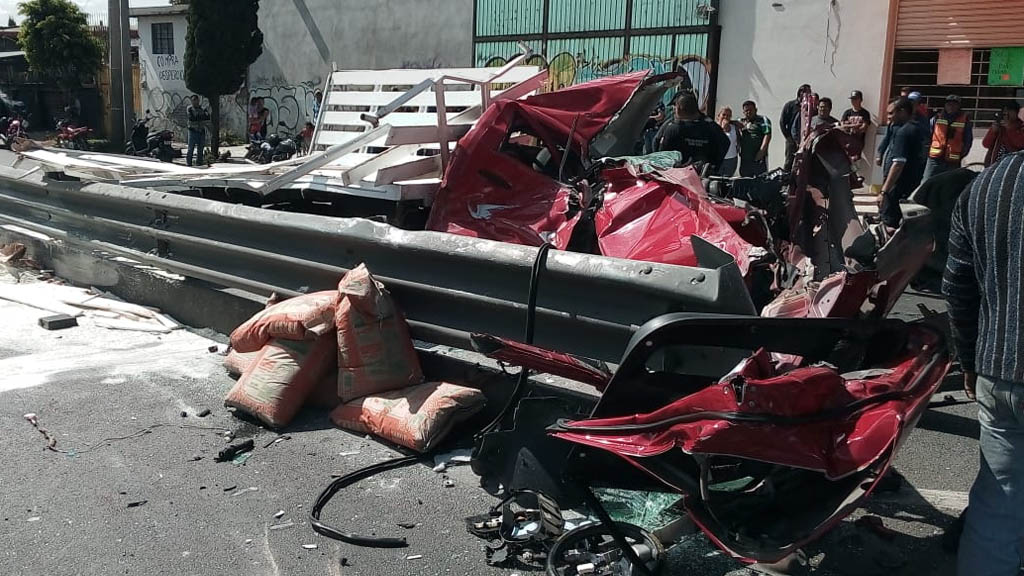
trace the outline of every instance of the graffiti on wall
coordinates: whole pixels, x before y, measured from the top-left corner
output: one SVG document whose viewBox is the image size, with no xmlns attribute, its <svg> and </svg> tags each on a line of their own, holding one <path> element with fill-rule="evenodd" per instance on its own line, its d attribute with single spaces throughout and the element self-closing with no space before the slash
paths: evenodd
<svg viewBox="0 0 1024 576">
<path fill-rule="evenodd" d="M 149 127 L 151 131 L 155 131 L 168 129 L 175 133 L 176 137 L 180 139 L 185 139 L 187 126 L 187 111 L 188 104 L 186 95 L 178 91 L 169 91 L 158 88 L 152 88 L 145 91 L 145 97 L 144 102 L 146 115 L 150 118 Z"/>
<path fill-rule="evenodd" d="M 162 83 L 167 82 L 176 82 L 185 83 L 183 62 L 180 56 L 172 54 L 157 54 L 153 56 L 153 62 L 156 76 Z"/>
<path fill-rule="evenodd" d="M 145 113 L 150 119 L 148 125 L 151 131 L 170 130 L 174 133 L 177 140 L 185 141 L 187 137 L 187 110 L 191 93 L 179 91 L 168 91 L 157 88 L 152 88 L 144 92 Z M 240 116 L 232 113 L 237 103 L 237 96 L 223 96 L 220 103 L 222 113 L 221 126 L 222 131 L 238 132 L 244 129 L 244 113 Z M 209 101 L 205 98 L 201 98 L 201 105 L 209 111 Z"/>
<path fill-rule="evenodd" d="M 312 121 L 315 90 L 321 87 L 321 80 L 315 79 L 297 85 L 259 86 L 246 91 L 241 89 L 236 95 L 222 97 L 221 102 L 222 119 L 221 124 L 222 129 L 241 135 L 247 131 L 248 99 L 252 97 L 264 98 L 263 106 L 270 111 L 270 131 L 291 135 L 301 132 L 306 121 Z M 187 110 L 190 93 L 183 91 L 151 88 L 144 91 L 144 105 L 151 119 L 149 124 L 151 131 L 168 129 L 175 133 L 177 139 L 184 140 L 187 136 Z M 209 103 L 204 97 L 201 104 L 209 110 Z"/>
<path fill-rule="evenodd" d="M 314 93 L 318 89 L 322 89 L 323 83 L 320 77 L 295 85 L 290 85 L 282 78 L 255 78 L 249 91 L 249 98 L 263 98 L 263 106 L 270 111 L 270 131 L 284 133 L 291 135 L 301 132 L 306 122 L 313 122 Z M 248 100 L 235 99 L 243 118 L 247 114 Z"/>
<path fill-rule="evenodd" d="M 685 72 L 700 99 L 701 108 L 705 107 L 710 86 L 710 62 L 700 55 L 690 54 L 668 57 L 652 55 L 628 55 L 618 58 L 604 59 L 588 58 L 585 52 L 574 54 L 562 52 L 549 59 L 540 55 L 536 55 L 527 60 L 525 64 L 548 69 L 549 75 L 547 90 L 552 90 L 601 78 L 642 70 L 651 70 L 657 74 L 669 72 L 674 70 Z M 499 67 L 508 62 L 509 57 L 498 55 L 487 58 L 484 65 L 488 67 Z M 672 95 L 666 95 L 667 100 Z"/>
</svg>

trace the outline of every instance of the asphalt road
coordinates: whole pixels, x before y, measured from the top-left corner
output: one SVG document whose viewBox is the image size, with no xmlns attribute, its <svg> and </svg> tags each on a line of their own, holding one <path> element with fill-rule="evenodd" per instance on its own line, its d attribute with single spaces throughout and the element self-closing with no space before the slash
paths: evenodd
<svg viewBox="0 0 1024 576">
<path fill-rule="evenodd" d="M 358 548 L 319 537 L 306 520 L 309 506 L 333 473 L 350 471 L 398 454 L 380 443 L 335 429 L 322 413 L 305 411 L 286 432 L 291 438 L 265 448 L 278 435 L 234 418 L 220 403 L 232 383 L 209 346 L 227 341 L 222 335 L 178 331 L 167 336 L 107 330 L 87 324 L 57 333 L 36 326 L 42 311 L 0 300 L 0 463 L 0 574 L 41 575 L 189 574 L 227 576 L 296 575 L 523 574 L 529 567 L 496 568 L 485 565 L 482 542 L 465 532 L 464 517 L 485 512 L 495 502 L 467 467 L 450 469 L 453 488 L 427 466 L 415 466 L 375 477 L 340 494 L 325 512 L 326 520 L 359 533 L 406 536 L 409 548 L 387 550 Z M 939 548 L 942 533 L 963 506 L 978 464 L 976 407 L 965 401 L 954 372 L 934 400 L 941 403 L 949 393 L 957 402 L 929 410 L 899 454 L 895 466 L 907 480 L 900 492 L 875 499 L 808 550 L 810 573 L 824 575 L 954 575 L 954 559 Z M 666 574 L 739 575 L 751 572 L 715 549 L 704 537 L 696 534 L 670 550 Z M 213 462 L 226 430 L 256 441 L 257 449 L 245 465 Z M 891 316 L 908 320 L 920 318 L 919 303 L 944 312 L 942 298 L 908 293 Z M 864 514 L 878 515 L 896 534 L 887 540 L 852 523 Z M 22 417 L 36 412 L 39 422 L 57 441 L 58 452 L 47 450 L 45 438 Z M 12 156 L 0 151 L 0 163 L 10 165 Z M 204 419 L 194 415 L 206 407 L 213 413 Z M 399 528 L 398 523 L 416 523 L 413 529 Z M 291 523 L 290 527 L 272 530 L 270 526 Z M 0 271 L 0 282 L 14 281 Z"/>
<path fill-rule="evenodd" d="M 0 300 L 0 435 L 0 543 L 0 575 L 129 574 L 293 575 L 508 574 L 528 572 L 524 567 L 505 569 L 486 566 L 481 542 L 464 531 L 463 518 L 486 511 L 495 502 L 466 466 L 449 471 L 455 487 L 444 487 L 442 476 L 421 465 L 378 476 L 342 493 L 324 514 L 332 523 L 358 532 L 408 537 L 408 549 L 360 549 L 321 538 L 310 529 L 306 515 L 313 499 L 334 472 L 348 471 L 396 455 L 391 449 L 366 438 L 335 429 L 322 413 L 306 412 L 286 431 L 291 438 L 264 448 L 277 434 L 237 420 L 220 403 L 233 382 L 220 367 L 221 355 L 207 350 L 225 338 L 213 334 L 214 340 L 184 330 L 165 335 L 109 330 L 89 325 L 52 333 L 36 326 L 42 311 Z M 900 453 L 896 466 L 909 482 L 899 493 L 870 503 L 859 514 L 877 514 L 897 533 L 891 542 L 847 522 L 808 551 L 815 574 L 953 574 L 951 558 L 939 550 L 938 539 L 961 505 L 977 466 L 974 406 L 961 404 L 931 410 Z M 691 536 L 670 552 L 668 574 L 743 575 L 747 570 L 714 549 L 703 536 Z M 224 445 L 224 430 L 256 440 L 257 449 L 244 465 L 214 462 L 213 457 Z M 896 315 L 914 315 L 918 301 L 937 307 L 940 302 L 916 296 L 905 298 Z M 22 416 L 37 413 L 39 425 L 55 438 L 58 452 L 47 450 L 45 437 Z M 206 407 L 214 412 L 204 419 L 194 415 Z M 416 523 L 413 529 L 399 528 L 398 523 Z M 293 522 L 281 530 L 270 526 Z"/>
</svg>

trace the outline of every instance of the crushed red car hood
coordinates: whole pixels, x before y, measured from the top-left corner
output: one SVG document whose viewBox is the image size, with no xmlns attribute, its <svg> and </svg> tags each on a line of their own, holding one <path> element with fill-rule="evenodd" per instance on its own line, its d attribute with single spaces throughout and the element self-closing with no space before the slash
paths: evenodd
<svg viewBox="0 0 1024 576">
<path fill-rule="evenodd" d="M 596 211 L 594 220 L 601 254 L 607 256 L 689 266 L 697 266 L 697 261 L 691 242 L 691 236 L 696 235 L 733 256 L 742 273 L 746 276 L 752 246 L 738 234 L 719 212 L 705 194 L 699 177 L 691 167 L 640 176 L 633 175 L 627 168 L 607 169 L 601 174 L 608 184 L 602 206 Z"/>
<path fill-rule="evenodd" d="M 491 106 L 466 137 L 460 141 L 432 208 L 427 229 L 529 245 L 552 244 L 559 249 L 567 249 L 588 199 L 556 178 L 565 144 L 571 140 L 570 154 L 577 164 L 591 156 L 590 145 L 599 138 L 602 148 L 619 148 L 624 136 L 611 126 L 632 122 L 636 107 L 661 94 L 657 89 L 666 78 L 640 72 L 598 80 L 517 101 L 500 101 Z M 699 177 L 690 167 L 640 175 L 624 167 L 601 169 L 598 179 L 604 184 L 602 201 L 593 215 L 599 253 L 605 256 L 691 266 L 698 265 L 689 240 L 694 234 L 731 254 L 745 275 L 751 247 L 720 214 L 704 191 Z M 520 133 L 538 139 L 542 146 L 521 145 Z M 638 105 L 625 112 L 631 101 Z"/>
<path fill-rule="evenodd" d="M 520 100 L 494 102 L 484 113 L 473 129 L 459 141 L 432 207 L 426 229 L 534 246 L 549 242 L 559 249 L 567 248 L 579 211 L 570 211 L 570 197 L 573 189 L 531 166 L 535 160 L 514 156 L 507 149 L 515 134 L 522 133 L 539 139 L 543 146 L 544 164 L 549 172 L 556 175 L 564 147 L 572 134 L 570 152 L 577 160 L 588 157 L 590 144 L 626 105 L 648 77 L 648 71 L 597 80 Z"/>
</svg>

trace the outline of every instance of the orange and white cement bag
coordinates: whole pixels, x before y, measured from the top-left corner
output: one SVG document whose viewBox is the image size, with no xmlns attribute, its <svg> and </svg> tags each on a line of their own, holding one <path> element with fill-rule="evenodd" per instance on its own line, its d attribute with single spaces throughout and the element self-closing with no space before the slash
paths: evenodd
<svg viewBox="0 0 1024 576">
<path fill-rule="evenodd" d="M 368 396 L 340 405 L 331 412 L 330 419 L 339 427 L 361 433 L 370 433 L 402 446 L 421 452 L 425 452 L 438 445 L 455 425 L 473 416 L 483 409 L 486 399 L 482 392 L 476 389 L 443 382 L 430 382 L 377 395 Z"/>
<path fill-rule="evenodd" d="M 334 332 L 330 332 L 312 343 L 271 340 L 260 350 L 225 398 L 224 405 L 248 413 L 273 428 L 285 427 L 301 408 L 313 390 L 333 368 L 336 353 Z"/>
<path fill-rule="evenodd" d="M 328 290 L 297 296 L 267 307 L 236 328 L 230 336 L 231 345 L 234 350 L 244 353 L 257 351 L 272 338 L 290 340 L 314 340 L 334 329 L 334 322 L 339 296 L 336 291 Z"/>
<path fill-rule="evenodd" d="M 306 404 L 319 408 L 332 409 L 342 402 L 337 394 L 337 387 L 338 373 L 336 362 L 332 362 L 324 377 L 319 380 L 307 399 Z M 231 350 L 225 358 L 223 364 L 231 376 L 238 377 L 245 372 L 262 352 L 241 353 Z M 301 342 L 296 344 L 302 346 Z"/>
<path fill-rule="evenodd" d="M 246 371 L 260 354 L 260 351 L 244 353 L 239 352 L 233 349 L 228 352 L 222 363 L 225 368 L 231 376 L 238 377 Z"/>
<path fill-rule="evenodd" d="M 335 318 L 338 333 L 338 395 L 344 403 L 360 397 L 406 387 L 423 382 L 423 376 L 418 357 L 409 334 L 408 326 L 390 294 L 368 271 L 364 263 L 346 274 L 339 285 L 340 300 Z"/>
</svg>

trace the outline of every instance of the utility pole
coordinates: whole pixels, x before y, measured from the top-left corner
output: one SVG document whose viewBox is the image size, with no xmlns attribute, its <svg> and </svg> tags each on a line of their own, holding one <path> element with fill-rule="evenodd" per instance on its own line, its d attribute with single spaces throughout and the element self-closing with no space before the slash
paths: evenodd
<svg viewBox="0 0 1024 576">
<path fill-rule="evenodd" d="M 133 122 L 133 76 L 132 72 L 128 0 L 108 0 L 109 38 L 108 36 L 111 103 L 111 122 L 112 128 L 111 141 L 117 147 L 126 140 L 126 135 L 130 133 Z"/>
</svg>

